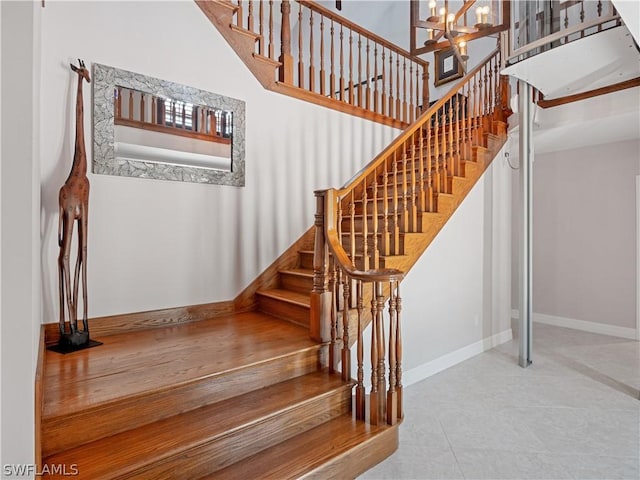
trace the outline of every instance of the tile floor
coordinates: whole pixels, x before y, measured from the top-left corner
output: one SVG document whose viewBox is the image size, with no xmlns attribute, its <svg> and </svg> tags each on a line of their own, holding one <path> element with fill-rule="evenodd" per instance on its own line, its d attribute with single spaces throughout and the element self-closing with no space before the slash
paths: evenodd
<svg viewBox="0 0 640 480">
<path fill-rule="evenodd" d="M 543 325 L 534 324 L 534 364 L 524 370 L 517 365 L 517 340 L 502 345 L 405 389 L 405 420 L 400 429 L 400 447 L 394 455 L 361 476 L 360 480 L 379 479 L 537 479 L 598 479 L 640 479 L 640 342 Z"/>
</svg>

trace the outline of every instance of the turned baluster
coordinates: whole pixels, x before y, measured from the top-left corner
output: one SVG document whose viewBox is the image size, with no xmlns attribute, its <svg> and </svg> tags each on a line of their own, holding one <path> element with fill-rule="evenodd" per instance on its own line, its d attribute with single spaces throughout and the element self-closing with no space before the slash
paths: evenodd
<svg viewBox="0 0 640 480">
<path fill-rule="evenodd" d="M 407 178 L 408 174 L 407 170 L 408 166 L 408 162 L 407 153 L 408 147 L 405 142 L 402 146 L 403 155 L 402 156 L 402 182 L 401 186 L 402 192 L 402 211 L 401 224 L 404 232 L 410 231 L 409 216 L 409 204 L 408 183 Z"/>
<path fill-rule="evenodd" d="M 176 103 L 177 102 L 173 101 L 171 103 L 171 119 L 172 125 L 173 127 L 177 127 L 176 114 Z"/>
<path fill-rule="evenodd" d="M 370 111 L 371 105 L 370 98 L 371 92 L 370 83 L 371 85 L 370 68 L 370 57 L 369 59 L 370 51 L 369 40 L 367 37 L 366 52 L 366 79 L 365 98 L 365 108 Z"/>
<path fill-rule="evenodd" d="M 345 101 L 345 89 L 344 66 L 344 38 L 343 27 L 341 23 L 339 37 L 340 41 L 340 50 L 339 55 L 340 67 L 339 74 L 340 72 L 339 83 L 340 97 L 338 98 L 342 101 Z"/>
<path fill-rule="evenodd" d="M 275 59 L 274 38 L 273 31 L 274 33 L 273 20 L 273 6 L 274 2 L 273 0 L 269 0 L 269 21 L 268 32 L 269 36 L 268 51 L 268 55 L 270 59 Z"/>
<path fill-rule="evenodd" d="M 388 215 L 389 217 L 389 204 L 388 179 L 389 171 L 388 173 L 387 159 L 384 164 L 382 175 L 382 197 L 383 221 L 382 244 L 383 255 L 389 256 L 391 252 L 390 247 L 390 237 Z"/>
<path fill-rule="evenodd" d="M 410 232 L 418 232 L 417 221 L 417 199 L 416 170 L 416 142 L 415 133 L 411 138 L 411 157 L 410 166 L 411 170 L 410 179 L 410 207 L 409 216 Z"/>
<path fill-rule="evenodd" d="M 388 311 L 390 319 L 389 322 L 389 341 L 388 345 L 389 357 L 389 388 L 387 394 L 387 408 L 386 415 L 387 424 L 394 425 L 397 423 L 398 419 L 397 415 L 398 409 L 396 385 L 397 380 L 396 376 L 397 372 L 396 350 L 397 346 L 397 320 L 396 299 L 394 291 L 394 281 L 390 282 L 390 294 Z"/>
<path fill-rule="evenodd" d="M 490 109 L 490 103 L 491 97 L 489 87 L 489 82 L 490 70 L 486 62 L 482 70 L 484 71 L 484 92 L 485 90 L 484 99 L 485 110 L 484 119 L 484 123 L 485 127 L 487 126 L 488 116 Z"/>
<path fill-rule="evenodd" d="M 140 95 L 140 120 L 141 122 L 145 122 L 145 95 L 146 94 L 142 93 Z"/>
<path fill-rule="evenodd" d="M 355 389 L 355 404 L 356 418 L 360 420 L 365 420 L 365 401 L 364 370 L 363 325 L 363 285 L 361 280 L 357 280 L 356 285 L 356 297 L 358 326 L 357 343 L 357 383 Z"/>
<path fill-rule="evenodd" d="M 309 90 L 314 93 L 315 90 L 315 80 L 314 43 L 314 29 L 313 14 L 313 10 L 310 10 L 310 39 L 309 43 L 310 47 L 309 70 Z"/>
<path fill-rule="evenodd" d="M 243 28 L 243 7 L 242 0 L 238 0 L 238 2 L 236 12 L 236 22 L 237 26 Z"/>
<path fill-rule="evenodd" d="M 355 266 L 356 262 L 356 254 L 355 223 L 355 194 L 353 189 L 350 194 L 351 198 L 349 206 L 350 226 L 350 252 L 351 260 Z"/>
<path fill-rule="evenodd" d="M 429 75 L 428 68 L 424 67 L 422 77 L 422 110 L 423 112 L 427 110 L 429 106 Z"/>
<path fill-rule="evenodd" d="M 326 82 L 325 77 L 326 75 L 324 65 L 325 67 L 324 60 L 324 17 L 322 14 L 320 17 L 320 95 L 324 96 L 326 93 Z"/>
<path fill-rule="evenodd" d="M 401 318 L 402 302 L 400 294 L 400 284 L 398 281 L 396 284 L 396 335 L 395 343 L 396 347 L 395 351 L 396 367 L 396 382 L 397 410 L 397 418 L 401 420 L 404 416 L 403 411 L 403 396 L 402 373 L 402 359 L 403 349 L 401 331 Z"/>
<path fill-rule="evenodd" d="M 602 1 L 600 0 L 598 0 L 597 7 L 597 16 L 600 17 L 602 16 Z M 602 32 L 602 24 L 599 24 L 597 28 L 599 33 L 601 30 Z"/>
<path fill-rule="evenodd" d="M 439 114 L 436 112 L 433 117 L 434 118 L 433 135 L 432 133 L 433 140 L 430 136 L 429 142 L 433 141 L 434 148 L 433 157 L 435 164 L 435 171 L 433 181 L 434 189 L 436 193 L 441 193 L 441 180 L 440 167 L 441 163 L 439 138 Z"/>
<path fill-rule="evenodd" d="M 128 111 L 128 117 L 129 121 L 134 119 L 134 96 L 133 91 L 129 90 Z"/>
<path fill-rule="evenodd" d="M 166 102 L 164 99 L 160 101 L 161 108 L 159 125 L 165 125 L 166 123 Z"/>
<path fill-rule="evenodd" d="M 303 89 L 305 84 L 304 79 L 304 74 L 303 51 L 303 38 L 302 31 L 303 33 L 302 22 L 303 20 L 302 5 L 303 4 L 299 3 L 298 22 L 298 87 Z"/>
<path fill-rule="evenodd" d="M 355 104 L 354 94 L 353 70 L 353 32 L 350 28 L 349 33 L 349 74 L 348 89 L 349 93 L 348 96 L 350 106 Z"/>
<path fill-rule="evenodd" d="M 393 175 L 392 186 L 393 193 L 392 204 L 393 226 L 393 237 L 392 241 L 393 245 L 394 255 L 399 255 L 399 242 L 400 224 L 401 212 L 399 212 L 398 183 L 398 168 L 397 149 L 394 153 L 392 171 Z"/>
<path fill-rule="evenodd" d="M 157 111 L 156 113 L 157 105 L 157 101 L 155 96 L 152 96 L 151 111 L 151 123 L 156 125 L 157 121 Z"/>
<path fill-rule="evenodd" d="M 407 98 L 407 78 L 406 59 L 407 58 L 403 57 L 403 75 L 402 98 L 402 119 L 404 122 L 408 122 L 408 112 L 407 107 L 408 109 Z M 398 110 L 400 107 L 400 99 L 398 94 Z M 411 94 L 409 98 L 411 99 Z"/>
<path fill-rule="evenodd" d="M 264 31 L 264 2 L 259 0 L 259 54 L 263 57 L 265 53 L 264 42 L 265 44 Z"/>
<path fill-rule="evenodd" d="M 580 14 L 580 23 L 583 23 L 585 18 L 584 3 L 582 0 L 580 3 L 580 9 L 581 7 Z M 581 34 L 580 32 L 581 37 L 584 37 L 585 35 L 585 30 L 583 29 L 581 29 Z"/>
<path fill-rule="evenodd" d="M 254 21 L 253 4 L 253 0 L 248 0 L 248 12 L 247 29 L 252 32 L 253 32 L 254 26 Z"/>
<path fill-rule="evenodd" d="M 392 59 L 393 52 L 389 49 L 389 69 L 388 73 L 389 83 L 389 95 L 388 99 L 389 103 L 388 110 L 388 116 L 394 118 L 394 108 L 395 104 L 394 100 L 393 77 L 392 66 L 393 68 L 393 57 Z"/>
<path fill-rule="evenodd" d="M 281 33 L 281 54 L 279 60 L 281 64 L 279 71 L 279 81 L 293 86 L 293 58 L 291 54 L 291 40 L 290 17 L 291 6 L 289 0 L 282 0 L 281 7 L 282 18 Z"/>
<path fill-rule="evenodd" d="M 437 135 L 440 142 L 442 168 L 441 181 L 442 183 L 440 192 L 448 193 L 447 183 L 450 174 L 448 162 L 449 154 L 447 149 L 448 143 L 447 133 L 448 129 L 447 120 L 447 115 L 444 111 L 446 104 L 443 104 L 441 116 L 441 128 Z"/>
<path fill-rule="evenodd" d="M 186 105 L 185 103 L 181 103 L 181 128 L 186 129 Z"/>
<path fill-rule="evenodd" d="M 350 301 L 350 285 L 353 280 L 345 274 L 342 275 L 343 281 L 343 297 L 344 299 L 342 307 L 342 354 L 341 358 L 342 362 L 342 381 L 349 381 L 351 377 L 351 355 L 349 345 L 349 337 Z"/>
<path fill-rule="evenodd" d="M 379 110 L 378 95 L 378 56 L 377 43 L 374 43 L 374 76 L 373 80 L 374 82 L 374 88 L 373 111 L 377 114 Z"/>
<path fill-rule="evenodd" d="M 400 90 L 400 66 L 399 55 L 400 54 L 396 53 L 396 93 L 395 116 L 397 120 L 406 121 L 405 117 L 403 115 Z M 403 89 L 403 94 L 406 89 L 406 70 L 405 73 L 405 81 Z"/>
<path fill-rule="evenodd" d="M 362 47 L 361 34 L 358 34 L 358 67 L 357 88 L 356 86 L 357 94 L 357 103 L 358 107 L 363 107 L 362 94 L 363 90 L 362 81 Z"/>
<path fill-rule="evenodd" d="M 330 83 L 329 85 L 331 98 L 335 98 L 336 93 L 335 78 L 335 67 L 334 54 L 335 50 L 334 45 L 334 28 L 333 19 L 331 19 L 330 34 Z"/>
<path fill-rule="evenodd" d="M 362 201 L 362 266 L 361 268 L 366 271 L 370 268 L 369 258 L 368 241 L 368 196 L 367 191 L 366 178 L 363 186 Z"/>
<path fill-rule="evenodd" d="M 379 384 L 378 377 L 378 329 L 375 327 L 378 320 L 378 304 L 377 299 L 378 295 L 382 296 L 382 286 L 375 281 L 371 303 L 372 324 L 371 329 L 371 345 L 370 349 L 371 369 L 371 384 L 369 410 L 369 423 L 376 426 L 379 422 L 379 401 L 378 388 Z"/>
<path fill-rule="evenodd" d="M 453 117 L 454 119 L 453 111 L 454 107 L 453 98 L 455 97 L 450 97 L 448 102 L 449 106 L 448 115 L 448 150 L 449 154 L 448 159 L 448 172 L 451 177 L 456 174 L 455 166 L 454 164 L 455 160 L 454 141 L 454 132 Z M 452 187 L 452 179 L 447 180 L 450 184 L 449 189 L 449 193 L 452 193 L 451 189 Z"/>
<path fill-rule="evenodd" d="M 381 96 L 381 114 L 386 115 L 387 102 L 386 87 L 386 77 L 385 70 L 386 72 L 385 55 L 385 48 L 386 47 L 382 46 L 381 59 L 381 63 L 382 77 L 381 81 L 382 85 Z"/>
<path fill-rule="evenodd" d="M 337 269 L 333 257 L 329 256 L 328 278 L 328 288 L 331 295 L 330 318 L 331 325 L 330 328 L 329 364 L 329 373 L 335 373 L 339 356 L 338 356 L 336 351 L 338 348 L 338 332 L 337 328 L 338 316 L 338 306 L 339 284 L 337 280 Z"/>
<path fill-rule="evenodd" d="M 461 99 L 462 103 L 461 105 L 460 134 L 459 147 L 461 150 L 461 159 L 467 161 L 469 160 L 469 156 L 467 152 L 467 117 L 466 113 L 467 105 L 467 100 L 466 89 L 467 85 L 465 84 L 461 90 Z M 462 161 L 461 166 L 462 168 Z"/>
<path fill-rule="evenodd" d="M 419 143 L 418 147 L 419 151 L 419 189 L 418 196 L 419 194 L 418 207 L 420 212 L 424 212 L 428 210 L 426 210 L 425 185 L 426 174 L 425 170 L 424 155 L 424 133 L 422 128 L 418 131 L 419 137 Z"/>
<path fill-rule="evenodd" d="M 427 119 L 427 130 L 426 139 L 427 153 L 426 157 L 427 169 L 426 194 L 426 211 L 433 212 L 435 211 L 434 198 L 434 194 L 432 172 L 433 169 L 431 141 L 432 141 L 431 119 Z"/>
<path fill-rule="evenodd" d="M 372 187 L 372 203 L 373 207 L 372 218 L 372 226 L 371 230 L 372 236 L 372 243 L 371 254 L 372 260 L 371 264 L 374 269 L 379 268 L 378 261 L 379 256 L 378 255 L 378 214 L 379 210 L 378 203 L 378 192 L 377 173 L 374 172 Z M 367 222 L 366 217 L 364 222 Z"/>
<path fill-rule="evenodd" d="M 377 345 L 377 374 L 378 386 L 377 390 L 378 400 L 378 417 L 379 421 L 385 419 L 386 400 L 385 350 L 386 352 L 384 329 L 384 304 L 385 300 L 382 282 L 375 282 L 376 298 L 376 320 L 373 326 L 377 331 L 376 335 Z"/>
<path fill-rule="evenodd" d="M 478 74 L 475 74 L 471 80 L 473 83 L 473 97 L 472 132 L 472 137 L 473 144 L 477 146 L 480 144 L 479 139 L 480 137 L 478 133 L 478 114 L 479 116 L 478 107 L 478 91 L 477 84 Z"/>
<path fill-rule="evenodd" d="M 416 106 L 414 103 L 414 93 L 413 95 L 414 87 L 413 66 L 413 62 L 410 61 L 409 66 L 409 90 L 410 88 L 409 97 L 409 115 L 408 122 L 411 123 L 415 120 Z M 417 83 L 416 86 L 417 88 Z"/>
</svg>

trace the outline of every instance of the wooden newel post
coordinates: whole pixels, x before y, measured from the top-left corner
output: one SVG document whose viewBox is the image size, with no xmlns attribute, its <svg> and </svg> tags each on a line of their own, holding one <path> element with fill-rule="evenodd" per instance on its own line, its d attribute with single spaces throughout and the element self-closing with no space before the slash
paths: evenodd
<svg viewBox="0 0 640 480">
<path fill-rule="evenodd" d="M 313 268 L 314 272 L 313 285 L 310 301 L 310 333 L 313 340 L 321 342 L 326 342 L 331 340 L 331 305 L 332 298 L 328 286 L 328 248 L 325 238 L 324 224 L 325 212 L 325 203 L 327 195 L 327 190 L 315 191 L 316 200 L 315 229 L 315 238 Z"/>
<path fill-rule="evenodd" d="M 429 63 L 423 68 L 422 83 L 422 112 L 425 112 L 429 107 L 430 96 L 429 93 Z"/>
<path fill-rule="evenodd" d="M 290 16 L 290 12 L 291 8 L 289 0 L 283 0 L 281 4 L 282 21 L 281 30 L 281 54 L 279 60 L 281 64 L 279 71 L 279 81 L 288 84 L 293 84 L 293 58 L 291 54 L 291 39 Z"/>
</svg>

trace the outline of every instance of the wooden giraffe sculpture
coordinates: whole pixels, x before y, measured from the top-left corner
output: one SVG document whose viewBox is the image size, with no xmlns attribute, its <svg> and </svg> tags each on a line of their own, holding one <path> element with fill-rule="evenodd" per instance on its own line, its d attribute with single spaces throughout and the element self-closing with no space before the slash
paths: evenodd
<svg viewBox="0 0 640 480">
<path fill-rule="evenodd" d="M 58 259 L 59 275 L 60 313 L 59 325 L 61 337 L 60 343 L 76 347 L 88 344 L 89 340 L 87 293 L 87 268 L 86 263 L 87 243 L 88 207 L 90 185 L 87 176 L 87 162 L 84 138 L 83 103 L 83 79 L 90 83 L 90 77 L 83 61 L 79 59 L 79 67 L 70 64 L 71 69 L 78 75 L 76 107 L 76 131 L 74 156 L 71 171 L 65 183 L 61 188 L 59 194 L 59 210 L 60 214 L 58 236 L 60 251 Z M 75 220 L 78 224 L 78 252 L 75 267 L 74 283 L 72 289 L 69 259 Z M 83 331 L 78 330 L 77 323 L 77 315 L 79 280 L 80 272 L 82 272 L 83 316 Z M 65 331 L 65 312 L 69 315 L 70 332 Z"/>
</svg>

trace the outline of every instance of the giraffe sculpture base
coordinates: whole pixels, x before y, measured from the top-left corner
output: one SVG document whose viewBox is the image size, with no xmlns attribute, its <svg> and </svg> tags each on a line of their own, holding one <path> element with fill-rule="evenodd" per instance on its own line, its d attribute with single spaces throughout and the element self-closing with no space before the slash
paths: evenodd
<svg viewBox="0 0 640 480">
<path fill-rule="evenodd" d="M 47 349 L 58 353 L 65 354 L 101 345 L 103 343 L 90 339 L 88 332 L 84 331 L 78 332 L 69 334 L 65 333 L 61 337 L 58 343 L 59 344 L 48 346 Z"/>
</svg>

